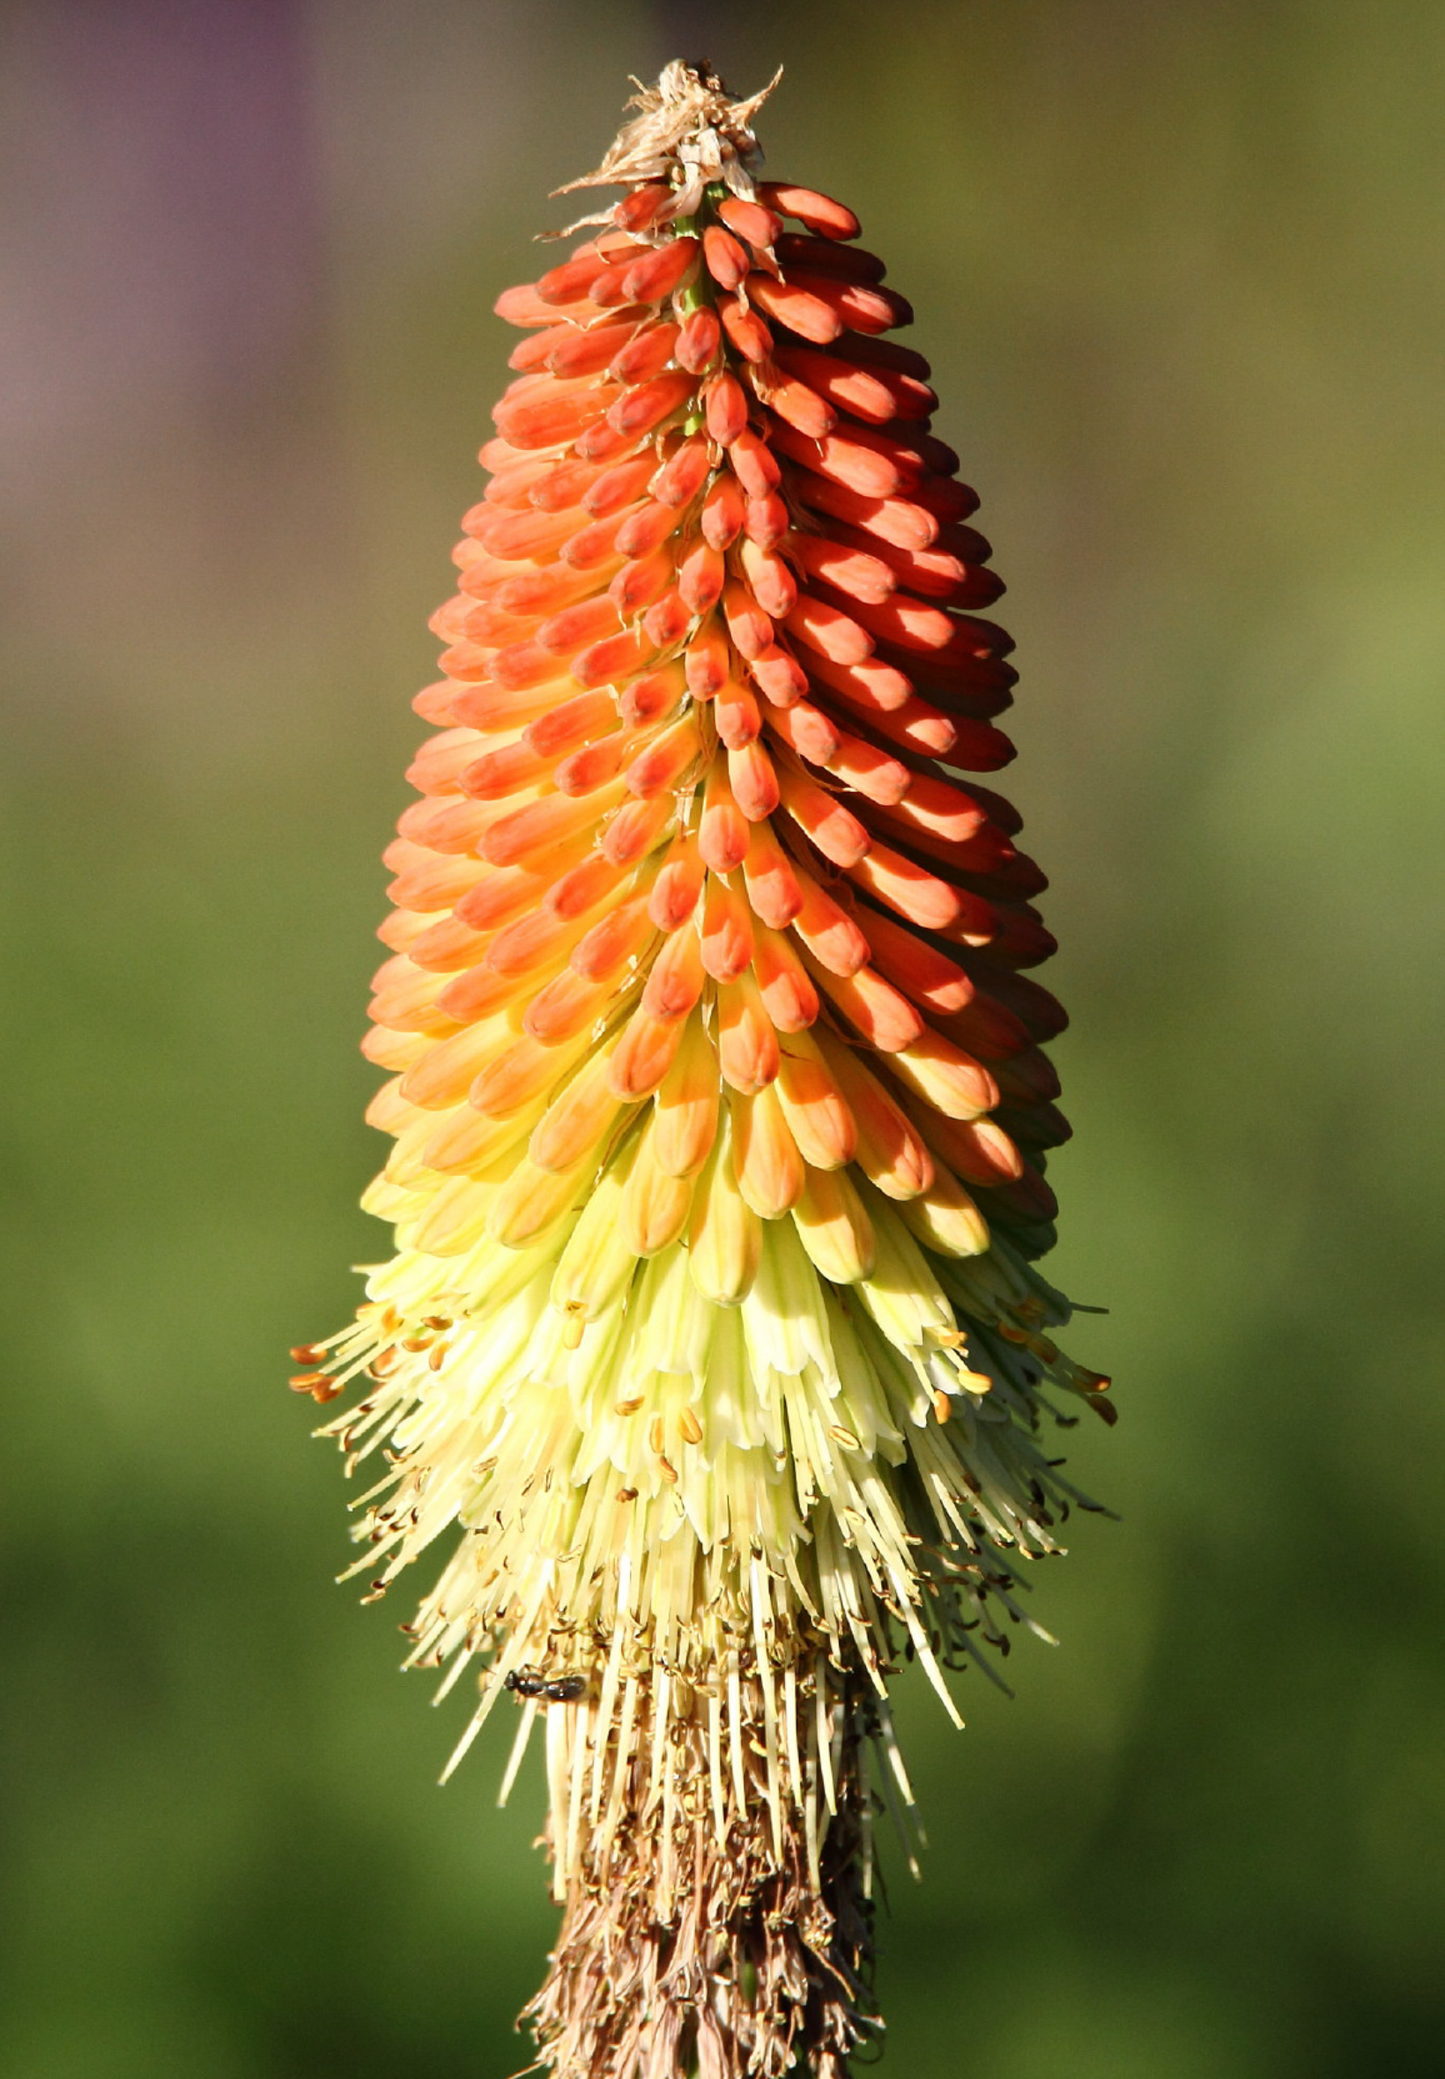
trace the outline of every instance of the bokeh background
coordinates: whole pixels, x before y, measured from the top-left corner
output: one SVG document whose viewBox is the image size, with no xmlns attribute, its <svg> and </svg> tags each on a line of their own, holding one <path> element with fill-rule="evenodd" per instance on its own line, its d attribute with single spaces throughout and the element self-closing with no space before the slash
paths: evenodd
<svg viewBox="0 0 1445 2079">
<path fill-rule="evenodd" d="M 467 1707 L 394 1674 L 403 1606 L 364 1610 L 330 1578 L 346 1560 L 341 1474 L 284 1386 L 285 1346 L 340 1322 L 380 1235 L 353 1204 L 380 1151 L 359 1120 L 374 1077 L 356 1054 L 383 872 L 452 543 L 510 341 L 489 310 L 503 285 L 535 274 L 549 188 L 597 161 L 632 72 L 706 53 L 741 92 L 788 65 L 763 124 L 773 170 L 845 194 L 908 295 L 1003 571 L 1023 670 L 1013 785 L 1046 866 L 1073 1029 L 1058 1050 L 1078 1139 L 1059 1159 L 1062 1282 L 1113 1311 L 1082 1326 L 1079 1353 L 1119 1377 L 1120 1427 L 1077 1432 L 1074 1467 L 1119 1508 L 1038 1581 L 1037 1611 L 1065 1640 L 1015 1657 L 1016 1703 L 973 1687 L 962 1738 L 911 1690 L 903 1714 L 933 1845 L 918 1887 L 893 1863 L 881 1975 L 890 2071 L 920 2079 L 1326 2079 L 1439 2073 L 1445 2016 L 1445 1719 L 1441 1411 L 1442 658 L 1445 654 L 1445 14 L 1434 0 L 955 0 L 662 7 L 514 0 L 13 0 L 0 11 L 0 597 L 7 629 L 3 769 L 6 1412 L 0 1448 L 6 1882 L 0 1929 L 2 2079 L 501 2079 L 525 2060 L 509 2020 L 539 1978 L 548 1937 L 535 1770 L 498 1814 L 496 1740 L 442 1793 L 433 1782 Z"/>
</svg>

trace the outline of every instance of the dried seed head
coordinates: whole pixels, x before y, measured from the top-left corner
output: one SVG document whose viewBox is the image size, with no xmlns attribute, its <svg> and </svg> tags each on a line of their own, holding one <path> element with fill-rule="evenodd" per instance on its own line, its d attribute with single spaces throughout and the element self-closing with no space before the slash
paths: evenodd
<svg viewBox="0 0 1445 2079">
<path fill-rule="evenodd" d="M 710 66 L 673 61 L 666 66 L 654 87 L 633 79 L 637 92 L 627 105 L 640 111 L 634 120 L 624 126 L 597 169 L 556 189 L 558 195 L 589 187 L 651 182 L 666 183 L 675 189 L 671 214 L 690 214 L 706 182 L 723 181 L 733 193 L 750 200 L 754 194 L 751 172 L 762 156 L 749 122 L 782 80 L 781 66 L 768 85 L 750 97 L 734 101 Z M 646 221 L 657 222 L 656 206 Z"/>
<path fill-rule="evenodd" d="M 855 1678 L 807 1713 L 806 1730 L 791 1743 L 811 1785 L 811 1823 L 775 1834 L 768 1820 L 770 1771 L 790 1764 L 771 1754 L 756 1684 L 741 1677 L 731 1703 L 695 1691 L 668 1721 L 675 1773 L 692 1794 L 669 1799 L 656 1782 L 646 1751 L 603 1753 L 597 1816 L 578 1814 L 579 1857 L 568 1883 L 563 1923 L 548 1981 L 527 2012 L 538 2039 L 539 2063 L 561 2079 L 740 2079 L 791 2072 L 800 2057 L 821 2079 L 843 2079 L 851 2052 L 879 2027 L 870 1996 L 873 1908 L 869 1894 L 869 1792 L 864 1777 L 864 1740 L 883 1736 Z M 596 1757 L 580 1746 L 577 1713 L 548 1714 L 549 1768 L 554 1777 L 584 1784 Z M 658 1697 L 643 1687 L 634 1708 L 639 1723 L 654 1720 Z M 819 1734 L 833 1744 L 824 1764 Z"/>
</svg>

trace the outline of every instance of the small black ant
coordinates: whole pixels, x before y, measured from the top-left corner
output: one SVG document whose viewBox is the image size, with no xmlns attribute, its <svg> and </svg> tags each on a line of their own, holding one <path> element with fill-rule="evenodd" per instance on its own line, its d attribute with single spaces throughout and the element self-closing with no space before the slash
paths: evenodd
<svg viewBox="0 0 1445 2079">
<path fill-rule="evenodd" d="M 534 1668 L 525 1667 L 509 1672 L 504 1681 L 504 1688 L 518 1696 L 549 1702 L 570 1703 L 578 1701 L 586 1694 L 588 1683 L 586 1676 L 579 1674 L 552 1676 Z"/>
</svg>

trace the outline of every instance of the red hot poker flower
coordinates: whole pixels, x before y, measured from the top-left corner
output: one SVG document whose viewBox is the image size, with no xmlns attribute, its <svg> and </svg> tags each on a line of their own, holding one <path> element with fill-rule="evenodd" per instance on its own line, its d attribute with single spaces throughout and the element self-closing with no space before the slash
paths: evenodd
<svg viewBox="0 0 1445 2079">
<path fill-rule="evenodd" d="M 919 1659 L 953 1713 L 944 1670 L 1007 1648 L 1023 1559 L 1046 1553 L 1074 1493 L 1035 1439 L 1051 1387 L 1109 1415 L 1105 1380 L 1069 1362 L 1048 1333 L 1070 1309 L 1033 1267 L 1054 1237 L 1046 1152 L 1067 1135 L 1045 1046 L 1065 1019 L 1030 971 L 1054 949 L 1033 902 L 1044 886 L 1008 801 L 981 781 L 1014 755 L 996 720 L 1013 698 L 1009 638 L 983 613 L 1002 593 L 953 452 L 932 434 L 928 363 L 888 336 L 912 317 L 845 206 L 805 188 L 758 181 L 752 112 L 698 69 L 670 65 L 590 181 L 624 188 L 566 259 L 497 304 L 523 335 L 483 458 L 492 482 L 463 524 L 457 593 L 435 616 L 444 673 L 414 704 L 436 729 L 409 772 L 421 798 L 401 817 L 368 1054 L 392 1074 L 368 1114 L 396 1145 L 367 1202 L 398 1237 L 352 1329 L 298 1353 L 297 1388 L 324 1402 L 361 1375 L 365 1396 L 328 1426 L 355 1461 L 386 1443 L 389 1467 L 360 1529 L 376 1594 L 443 1532 L 463 1533 L 413 1627 L 412 1664 L 483 1669 L 465 1745 L 502 1694 L 546 1722 L 555 1889 L 567 1912 L 551 1975 L 533 2010 L 542 2061 L 563 2079 L 734 2079 L 806 2066 L 838 2079 L 870 2017 L 867 1749 L 906 1792 L 885 1681 L 899 1645 Z"/>
</svg>

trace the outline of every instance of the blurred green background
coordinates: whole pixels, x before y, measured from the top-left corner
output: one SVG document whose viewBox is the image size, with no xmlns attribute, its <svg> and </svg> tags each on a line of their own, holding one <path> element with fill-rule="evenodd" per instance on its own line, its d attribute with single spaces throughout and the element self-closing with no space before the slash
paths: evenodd
<svg viewBox="0 0 1445 2079">
<path fill-rule="evenodd" d="M 1078 1139 L 1059 1159 L 1062 1282 L 1113 1311 L 1077 1334 L 1080 1355 L 1117 1375 L 1121 1426 L 1077 1432 L 1074 1469 L 1120 1509 L 1038 1581 L 1037 1612 L 1065 1641 L 1015 1658 L 1016 1703 L 967 1682 L 965 1736 L 911 1689 L 902 1710 L 933 1846 L 918 1888 L 894 1865 L 881 1975 L 890 2071 L 922 2079 L 1315 2079 L 1439 2073 L 1445 2060 L 1445 1677 L 1441 1641 L 1441 661 L 1445 651 L 1445 13 L 1434 0 L 997 0 L 650 8 L 531 0 L 14 0 L 0 14 L 4 674 L 3 939 L 9 1384 L 3 1447 L 5 1886 L 0 1941 L 2 2079 L 501 2079 L 525 2060 L 509 2019 L 539 1979 L 548 1938 L 535 1769 L 499 1815 L 495 1739 L 444 1793 L 433 1782 L 467 1707 L 395 1675 L 402 1605 L 362 1610 L 330 1577 L 346 1561 L 341 1473 L 284 1385 L 286 1345 L 339 1323 L 383 1235 L 353 1205 L 381 1150 L 359 1121 L 374 1075 L 356 1055 L 389 834 L 436 646 L 426 632 L 510 344 L 490 302 L 541 264 L 530 234 L 562 219 L 546 191 L 597 161 L 632 72 L 706 53 L 741 92 L 788 65 L 763 124 L 772 170 L 844 194 L 909 296 L 1004 575 L 1022 669 L 1014 776 L 1064 950 L 1048 974 L 1076 1017 L 1058 1052 Z"/>
</svg>

